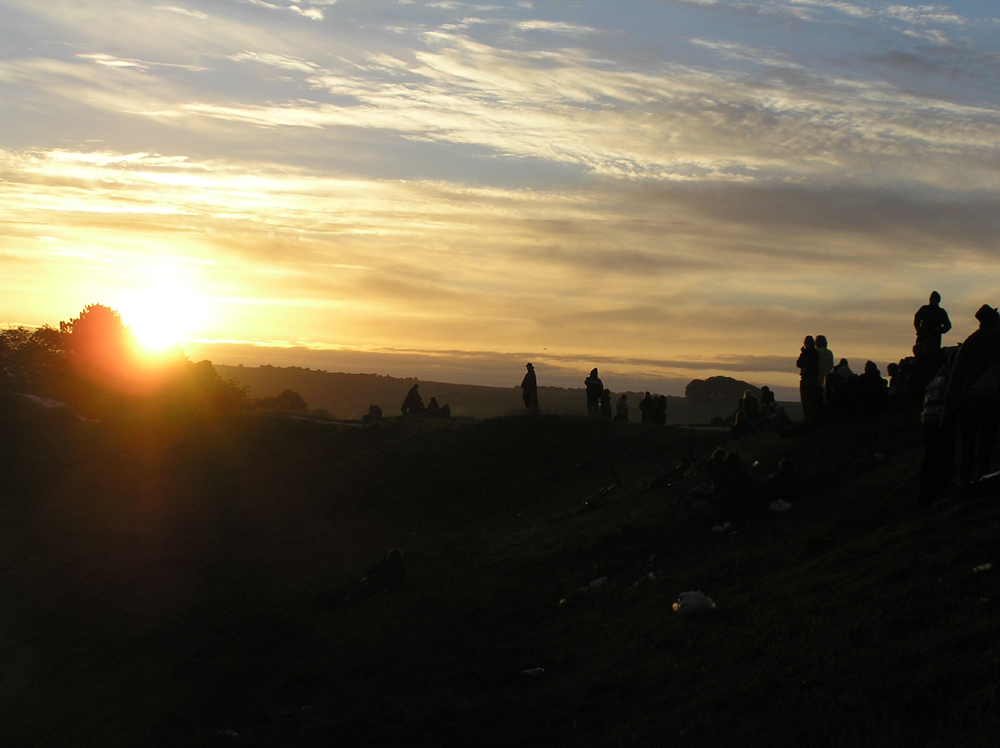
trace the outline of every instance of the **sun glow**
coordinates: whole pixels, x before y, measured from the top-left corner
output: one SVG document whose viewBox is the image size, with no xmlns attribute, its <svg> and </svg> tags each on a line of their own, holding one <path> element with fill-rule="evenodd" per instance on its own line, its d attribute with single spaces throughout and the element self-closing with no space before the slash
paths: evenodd
<svg viewBox="0 0 1000 748">
<path fill-rule="evenodd" d="M 170 351 L 179 346 L 195 331 L 204 327 L 205 305 L 202 299 L 185 284 L 166 279 L 161 283 L 131 292 L 122 298 L 119 309 L 124 322 L 130 327 L 137 344 L 143 353 L 154 355 Z"/>
</svg>

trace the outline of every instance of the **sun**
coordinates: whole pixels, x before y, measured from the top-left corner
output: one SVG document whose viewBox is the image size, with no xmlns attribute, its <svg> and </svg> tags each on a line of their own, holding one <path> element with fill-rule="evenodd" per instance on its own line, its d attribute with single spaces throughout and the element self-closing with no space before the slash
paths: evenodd
<svg viewBox="0 0 1000 748">
<path fill-rule="evenodd" d="M 193 331 L 202 327 L 204 312 L 204 302 L 183 285 L 166 282 L 129 293 L 121 303 L 120 310 L 123 321 L 129 326 L 141 352 L 153 355 L 170 351 L 181 345 Z"/>
</svg>

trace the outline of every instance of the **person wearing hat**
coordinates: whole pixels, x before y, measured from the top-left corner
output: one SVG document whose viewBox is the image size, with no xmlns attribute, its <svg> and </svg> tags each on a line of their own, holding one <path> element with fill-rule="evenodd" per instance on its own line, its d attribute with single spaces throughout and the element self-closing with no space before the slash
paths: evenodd
<svg viewBox="0 0 1000 748">
<path fill-rule="evenodd" d="M 916 333 L 916 342 L 913 348 L 914 355 L 919 359 L 927 359 L 936 360 L 938 353 L 941 349 L 942 335 L 947 333 L 952 327 L 947 311 L 939 305 L 941 298 L 937 291 L 933 291 L 929 298 L 929 303 L 920 307 L 914 317 L 914 325 Z"/>
<path fill-rule="evenodd" d="M 598 375 L 598 368 L 593 368 L 589 377 L 584 381 L 586 388 L 587 405 L 588 415 L 595 416 L 599 415 L 600 400 L 604 390 L 603 383 Z"/>
<path fill-rule="evenodd" d="M 972 487 L 988 470 L 1000 421 L 1000 314 L 997 309 L 985 304 L 974 315 L 981 325 L 963 343 L 956 358 L 948 386 L 942 423 L 942 429 L 952 428 L 957 419 L 959 426 L 960 449 L 959 478 L 963 490 Z"/>
<path fill-rule="evenodd" d="M 532 363 L 527 363 L 526 366 L 527 371 L 520 386 L 522 389 L 522 397 L 526 408 L 531 412 L 537 412 L 538 406 L 538 402 L 537 383 L 535 371 Z"/>
</svg>

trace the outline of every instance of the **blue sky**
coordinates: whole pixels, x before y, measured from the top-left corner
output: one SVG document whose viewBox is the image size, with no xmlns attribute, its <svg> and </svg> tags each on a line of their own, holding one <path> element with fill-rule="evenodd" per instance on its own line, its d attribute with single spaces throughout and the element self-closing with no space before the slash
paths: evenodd
<svg viewBox="0 0 1000 748">
<path fill-rule="evenodd" d="M 254 0 L 38 2 L 0 1 L 0 323 L 37 325 L 70 318 L 89 302 L 111 303 L 135 327 L 180 337 L 189 354 L 223 363 L 289 363 L 477 383 L 516 384 L 525 360 L 534 360 L 542 384 L 575 385 L 598 362 L 608 386 L 677 392 L 692 377 L 721 373 L 779 386 L 795 385 L 794 358 L 805 334 L 826 334 L 837 357 L 886 363 L 909 353 L 912 313 L 937 288 L 955 321 L 954 343 L 972 331 L 977 306 L 998 303 L 995 276 L 1000 189 L 1000 7 L 983 1 L 922 4 L 825 0 L 460 3 Z"/>
</svg>

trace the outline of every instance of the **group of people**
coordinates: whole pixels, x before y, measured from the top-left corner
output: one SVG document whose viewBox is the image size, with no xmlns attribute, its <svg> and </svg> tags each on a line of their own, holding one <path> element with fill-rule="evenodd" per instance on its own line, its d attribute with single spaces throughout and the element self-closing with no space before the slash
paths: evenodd
<svg viewBox="0 0 1000 748">
<path fill-rule="evenodd" d="M 760 464 L 756 462 L 747 470 L 739 454 L 718 447 L 702 468 L 712 482 L 712 503 L 717 511 L 724 516 L 737 520 L 763 514 L 776 502 L 788 504 L 799 496 L 800 487 L 793 463 L 787 459 L 780 459 L 776 473 L 765 474 Z"/>
<path fill-rule="evenodd" d="M 924 441 L 924 459 L 921 467 L 919 500 L 923 503 L 934 503 L 949 486 L 955 474 L 956 436 L 958 440 L 958 483 L 962 491 L 972 491 L 988 473 L 1000 422 L 1000 311 L 984 303 L 975 313 L 979 327 L 957 347 L 942 349 L 939 342 L 935 347 L 940 365 L 926 387 L 921 417 Z"/>
<path fill-rule="evenodd" d="M 791 421 L 783 406 L 776 402 L 774 394 L 767 385 L 760 387 L 760 395 L 759 400 L 751 390 L 746 390 L 743 395 L 738 401 L 737 408 L 730 421 L 732 438 L 741 439 L 764 430 L 775 430 L 791 425 Z"/>
<path fill-rule="evenodd" d="M 800 371 L 800 395 L 804 418 L 807 423 L 829 418 L 841 420 L 879 413 L 887 406 L 890 390 L 890 383 L 884 379 L 877 365 L 872 361 L 866 361 L 862 374 L 856 374 L 851 368 L 847 359 L 841 358 L 836 365 L 825 335 L 805 337 L 796 365 Z"/>
<path fill-rule="evenodd" d="M 951 319 L 941 304 L 941 295 L 935 290 L 914 315 L 915 342 L 912 356 L 887 366 L 888 382 L 873 362 L 867 361 L 863 374 L 855 375 L 844 358 L 835 366 L 824 336 L 806 337 L 796 364 L 800 371 L 800 391 L 805 421 L 816 421 L 828 415 L 837 418 L 854 418 L 880 412 L 893 402 L 908 403 L 923 398 L 921 418 L 925 456 L 921 465 L 919 502 L 932 503 L 939 499 L 955 477 L 957 456 L 957 482 L 962 491 L 972 491 L 988 473 L 1000 423 L 1000 312 L 986 303 L 974 314 L 979 327 L 960 344 L 943 348 L 942 337 L 952 329 Z"/>
<path fill-rule="evenodd" d="M 610 390 L 604 387 L 597 368 L 593 368 L 588 377 L 584 380 L 586 395 L 587 411 L 589 416 L 609 421 L 629 422 L 629 406 L 626 393 L 622 393 L 616 402 L 614 415 L 612 412 L 612 394 Z M 641 402 L 639 408 L 643 408 Z"/>
<path fill-rule="evenodd" d="M 806 423 L 829 418 L 840 420 L 857 418 L 881 412 L 893 401 L 904 402 L 922 396 L 928 383 L 943 363 L 942 336 L 952 329 L 952 323 L 946 310 L 940 306 L 941 296 L 935 291 L 930 294 L 928 302 L 917 310 L 913 321 L 916 337 L 912 356 L 887 366 L 888 381 L 873 361 L 866 361 L 862 373 L 856 374 L 843 357 L 836 365 L 825 336 L 806 336 L 796 364 L 800 371 L 800 396 Z"/>
<path fill-rule="evenodd" d="M 584 381 L 586 396 L 587 413 L 591 417 L 607 421 L 628 422 L 630 410 L 627 394 L 623 393 L 619 396 L 612 410 L 612 392 L 605 387 L 599 375 L 599 370 L 595 367 Z M 640 422 L 664 425 L 666 421 L 667 396 L 652 395 L 647 391 L 638 406 L 641 415 Z M 534 413 L 538 411 L 538 385 L 533 363 L 526 363 L 527 371 L 520 385 L 524 404 L 528 411 Z"/>
<path fill-rule="evenodd" d="M 418 393 L 419 383 L 415 383 L 408 392 L 401 407 L 401 411 L 404 416 L 423 416 L 431 418 L 451 418 L 451 411 L 450 407 L 447 403 L 442 406 L 438 404 L 436 397 L 432 396 L 428 404 L 424 406 L 421 395 Z"/>
</svg>

